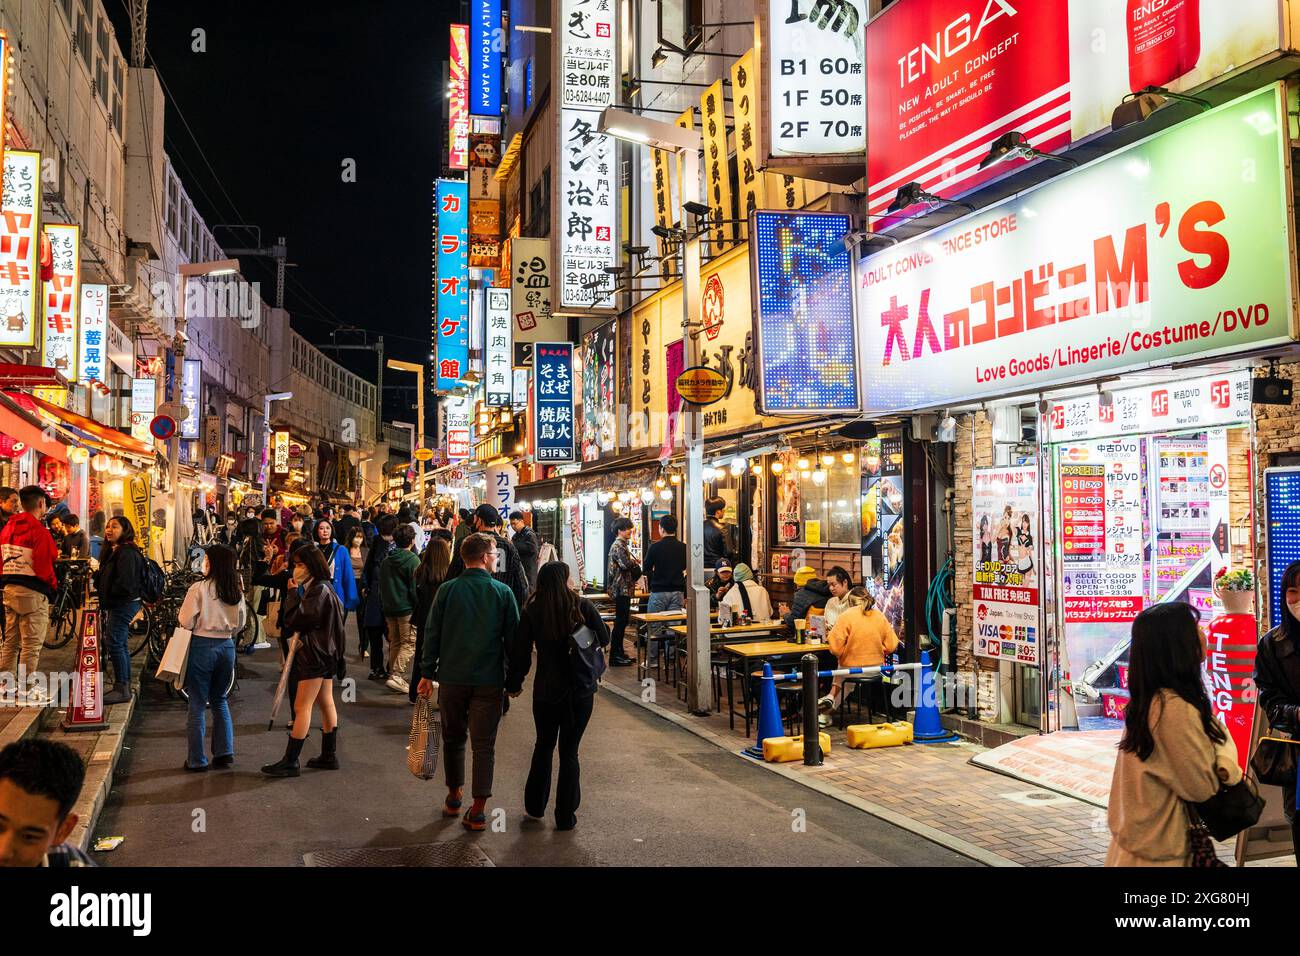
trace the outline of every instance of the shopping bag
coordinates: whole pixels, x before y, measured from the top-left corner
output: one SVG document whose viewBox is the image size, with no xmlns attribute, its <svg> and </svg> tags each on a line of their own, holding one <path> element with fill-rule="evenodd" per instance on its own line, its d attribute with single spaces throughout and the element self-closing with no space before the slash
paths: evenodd
<svg viewBox="0 0 1300 956">
<path fill-rule="evenodd" d="M 177 626 L 165 646 L 163 654 L 155 676 L 158 680 L 172 683 L 178 687 L 183 686 L 191 638 L 191 630 Z"/>
<path fill-rule="evenodd" d="M 281 635 L 279 620 L 281 605 L 281 601 L 278 599 L 268 601 L 263 626 L 263 631 L 268 637 L 278 639 Z"/>
<path fill-rule="evenodd" d="M 430 698 L 417 697 L 414 707 L 413 717 L 408 746 L 407 767 L 413 775 L 422 780 L 432 780 L 436 774 L 438 753 L 440 748 L 440 719 L 438 709 Z"/>
</svg>

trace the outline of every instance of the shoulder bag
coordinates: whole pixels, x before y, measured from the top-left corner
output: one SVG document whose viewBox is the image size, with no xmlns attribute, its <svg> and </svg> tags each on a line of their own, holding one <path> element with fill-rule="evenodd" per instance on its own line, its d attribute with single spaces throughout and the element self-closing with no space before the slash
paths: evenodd
<svg viewBox="0 0 1300 956">
<path fill-rule="evenodd" d="M 1187 805 L 1193 831 L 1199 821 L 1214 840 L 1222 841 L 1234 836 L 1258 822 L 1265 804 L 1254 781 L 1244 774 L 1236 784 L 1221 784 L 1217 793 L 1206 801 Z"/>
<path fill-rule="evenodd" d="M 1259 738 L 1250 766 L 1256 780 L 1260 783 L 1289 789 L 1295 787 L 1297 782 L 1297 758 L 1300 754 L 1300 741 L 1279 735 L 1275 733 Z"/>
</svg>

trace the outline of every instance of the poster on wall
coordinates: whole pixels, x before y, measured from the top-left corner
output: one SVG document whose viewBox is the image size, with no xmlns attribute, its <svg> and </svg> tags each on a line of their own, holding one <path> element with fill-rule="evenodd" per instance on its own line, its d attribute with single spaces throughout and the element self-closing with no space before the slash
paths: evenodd
<svg viewBox="0 0 1300 956">
<path fill-rule="evenodd" d="M 760 407 L 766 415 L 854 413 L 859 410 L 857 329 L 853 313 L 850 257 L 844 242 L 850 226 L 850 217 L 842 214 L 759 211 L 752 218 L 750 253 L 755 291 L 755 323 L 759 361 Z"/>
<path fill-rule="evenodd" d="M 867 441 L 861 448 L 861 549 L 864 586 L 871 592 L 879 609 L 900 637 L 906 641 L 904 622 L 904 550 L 905 514 L 902 441 L 899 435 L 886 435 Z M 783 540 L 798 540 L 797 536 Z M 797 483 L 795 504 L 797 510 Z"/>
<path fill-rule="evenodd" d="M 972 473 L 972 507 L 974 559 L 973 594 L 975 655 L 1036 666 L 1040 663 L 1040 631 L 1038 551 L 1039 479 L 1036 465 L 974 469 Z"/>
<path fill-rule="evenodd" d="M 582 461 L 595 461 L 616 451 L 617 400 L 616 395 L 617 366 L 616 359 L 616 324 L 611 322 L 584 335 L 580 356 L 580 365 L 582 372 Z"/>
<path fill-rule="evenodd" d="M 928 191 L 954 199 L 1024 164 L 1011 162 L 980 168 L 995 139 L 1009 132 L 1023 133 L 1034 148 L 1053 153 L 1109 127 L 1114 110 L 1126 97 L 1152 86 L 1185 93 L 1267 56 L 1281 47 L 1279 0 L 1237 0 L 1230 2 L 1106 0 L 993 0 L 899 0 L 886 9 L 867 26 L 868 205 L 871 215 L 884 215 L 901 185 L 915 181 Z"/>
<path fill-rule="evenodd" d="M 1286 163 L 1279 87 L 1269 86 L 958 221 L 859 261 L 856 273 L 867 408 L 874 411 L 898 411 L 1040 388 L 1047 385 L 1291 341 L 1292 298 Z M 1197 156 L 1195 175 L 1188 175 L 1188 156 Z"/>
</svg>

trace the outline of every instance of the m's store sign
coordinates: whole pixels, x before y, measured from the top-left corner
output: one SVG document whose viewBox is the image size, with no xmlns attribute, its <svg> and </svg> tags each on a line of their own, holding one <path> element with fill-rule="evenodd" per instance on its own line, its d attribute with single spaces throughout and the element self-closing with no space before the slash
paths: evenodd
<svg viewBox="0 0 1300 956">
<path fill-rule="evenodd" d="M 946 198 L 960 196 L 1022 164 L 1018 161 L 979 168 L 997 137 L 1018 131 L 1037 149 L 1053 153 L 1109 127 L 1113 111 L 1127 96 L 1154 85 L 1183 93 L 1275 55 L 1284 47 L 1280 25 L 1299 16 L 1280 0 L 897 0 L 868 25 L 866 30 L 869 212 L 883 216 L 901 186 L 913 181 Z"/>
</svg>

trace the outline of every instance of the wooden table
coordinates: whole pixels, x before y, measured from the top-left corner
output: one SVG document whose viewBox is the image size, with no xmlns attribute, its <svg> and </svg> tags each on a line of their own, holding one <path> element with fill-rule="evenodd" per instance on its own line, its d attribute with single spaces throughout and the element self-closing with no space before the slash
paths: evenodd
<svg viewBox="0 0 1300 956">
<path fill-rule="evenodd" d="M 822 652 L 829 653 L 829 645 L 825 643 L 809 643 L 799 644 L 784 640 L 774 641 L 753 641 L 724 644 L 721 649 L 727 656 L 727 685 L 729 720 L 730 726 L 734 730 L 734 695 L 732 689 L 732 659 L 740 660 L 746 665 L 752 660 L 763 660 Z M 747 665 L 741 671 L 742 683 L 742 700 L 743 710 L 741 714 L 745 721 L 745 735 L 749 736 L 751 723 L 754 718 L 749 705 L 749 682 L 753 674 Z"/>
<path fill-rule="evenodd" d="M 642 612 L 630 614 L 629 621 L 636 626 L 638 633 L 644 628 L 645 640 L 637 645 L 638 674 L 643 677 L 648 674 L 648 650 L 650 638 L 649 627 L 654 624 L 670 624 L 676 622 L 683 622 L 687 620 L 687 613 L 684 609 L 655 612 Z M 717 610 L 709 612 L 711 620 L 717 620 Z M 680 629 L 680 633 L 685 634 L 684 624 Z M 673 627 L 673 631 L 678 633 L 679 628 Z M 645 653 L 641 654 L 644 646 Z"/>
</svg>

